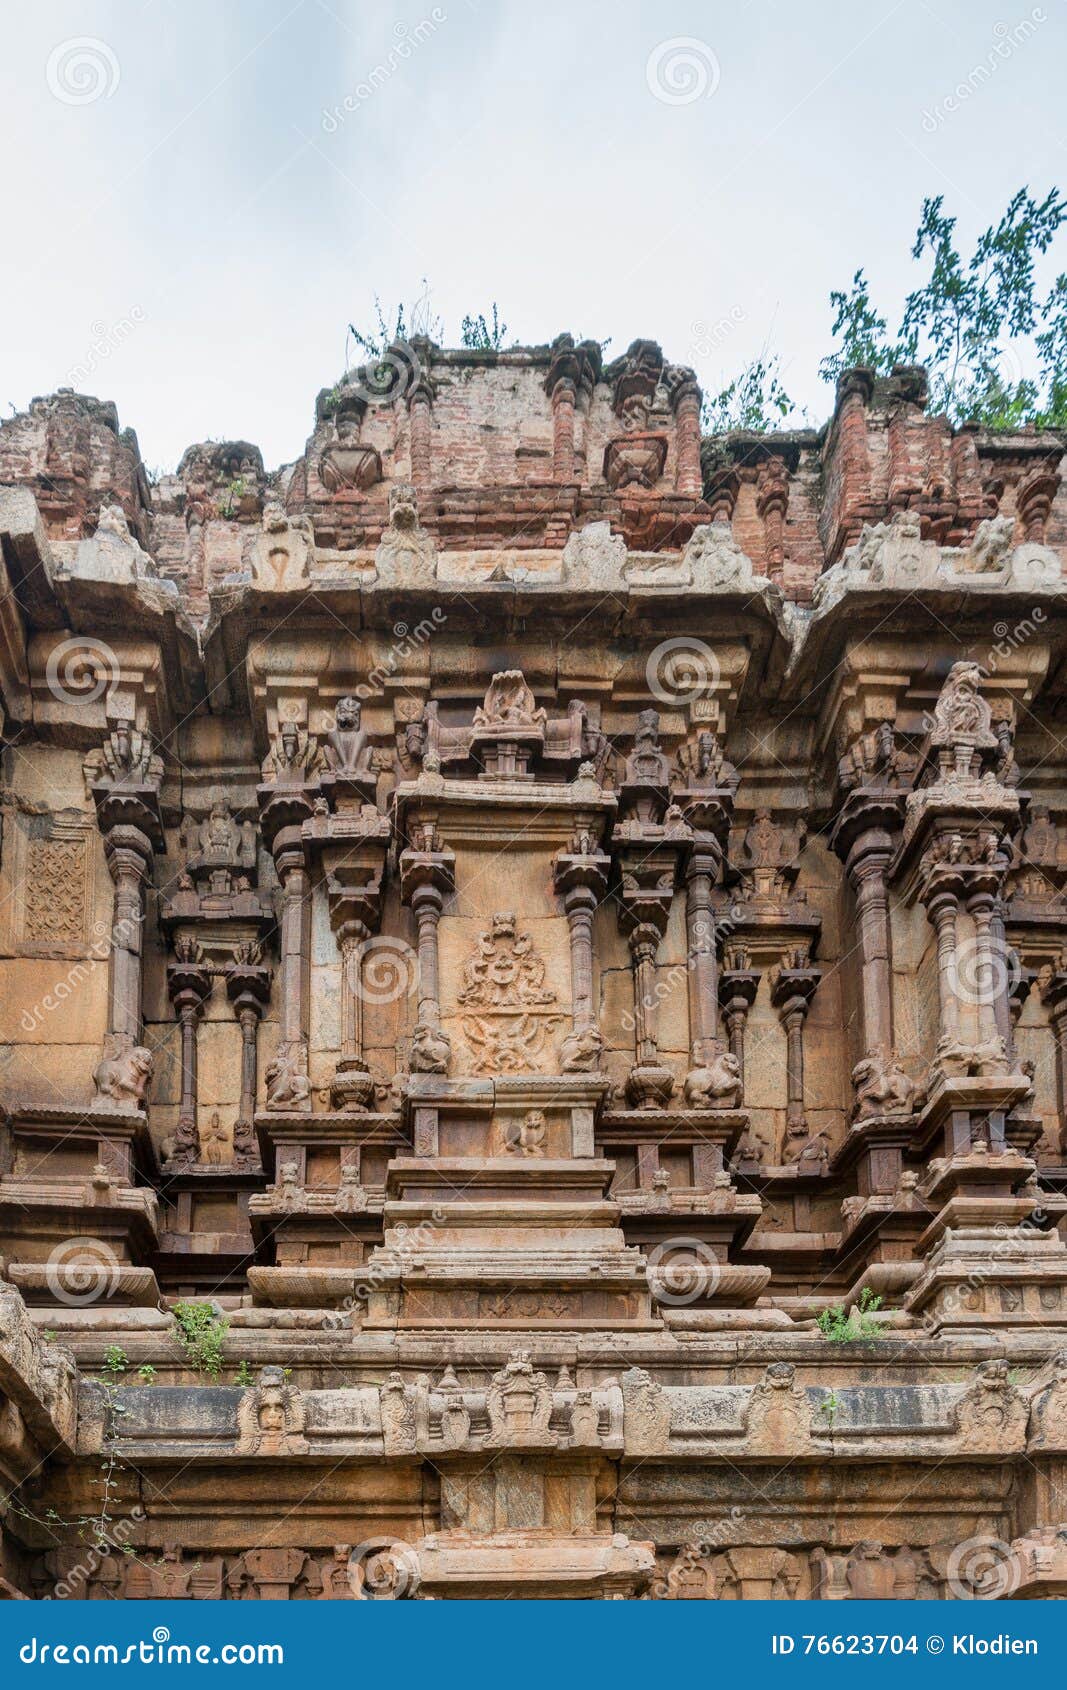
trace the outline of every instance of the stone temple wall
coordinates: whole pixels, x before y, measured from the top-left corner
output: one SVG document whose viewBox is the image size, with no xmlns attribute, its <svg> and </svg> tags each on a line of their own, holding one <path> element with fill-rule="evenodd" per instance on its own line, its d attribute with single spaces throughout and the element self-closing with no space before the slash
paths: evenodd
<svg viewBox="0 0 1067 1690">
<path fill-rule="evenodd" d="M 320 393 L 304 456 L 270 473 L 250 442 L 196 444 L 154 485 L 112 404 L 61 391 L 0 424 L 0 1107 L 0 1588 L 11 1597 L 455 1598 L 1059 1597 L 1067 1584 L 1067 751 L 1064 747 L 1067 505 L 1059 434 L 984 434 L 927 414 L 923 371 L 847 372 L 824 430 L 701 438 L 698 383 L 647 340 L 609 363 L 595 341 L 483 354 L 411 341 Z"/>
</svg>

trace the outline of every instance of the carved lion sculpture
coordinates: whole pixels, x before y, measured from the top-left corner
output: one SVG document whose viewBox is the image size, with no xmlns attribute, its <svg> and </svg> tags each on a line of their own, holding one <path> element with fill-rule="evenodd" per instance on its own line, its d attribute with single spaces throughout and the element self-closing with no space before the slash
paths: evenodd
<svg viewBox="0 0 1067 1690">
<path fill-rule="evenodd" d="M 734 1108 L 740 1103 L 743 1086 L 741 1067 L 738 1058 L 731 1052 L 722 1052 L 709 1063 L 693 1068 L 686 1077 L 684 1088 L 686 1104 L 691 1108 Z"/>
<path fill-rule="evenodd" d="M 93 1075 L 98 1100 L 112 1100 L 124 1108 L 142 1108 L 153 1070 L 153 1054 L 146 1046 L 122 1044 L 115 1036 L 109 1036 L 105 1043 L 105 1052 Z"/>
<path fill-rule="evenodd" d="M 916 1101 L 919 1088 L 916 1082 L 907 1075 L 894 1058 L 887 1058 L 883 1051 L 875 1051 L 864 1057 L 853 1069 L 852 1079 L 856 1089 L 856 1104 L 855 1119 L 860 1120 L 882 1114 L 910 1113 Z"/>
</svg>

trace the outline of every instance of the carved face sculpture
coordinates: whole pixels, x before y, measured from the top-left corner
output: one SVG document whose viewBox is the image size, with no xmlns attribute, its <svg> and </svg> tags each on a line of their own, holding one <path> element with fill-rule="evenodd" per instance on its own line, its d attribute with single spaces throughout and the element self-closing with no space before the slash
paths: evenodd
<svg viewBox="0 0 1067 1690">
<path fill-rule="evenodd" d="M 258 1410 L 257 1421 L 260 1431 L 265 1437 L 277 1439 L 285 1433 L 286 1417 L 284 1401 L 280 1390 L 275 1387 L 270 1387 L 265 1390 Z"/>
<path fill-rule="evenodd" d="M 361 701 L 357 698 L 347 695 L 338 702 L 335 718 L 337 729 L 341 731 L 352 731 L 359 728 L 361 721 Z"/>
</svg>

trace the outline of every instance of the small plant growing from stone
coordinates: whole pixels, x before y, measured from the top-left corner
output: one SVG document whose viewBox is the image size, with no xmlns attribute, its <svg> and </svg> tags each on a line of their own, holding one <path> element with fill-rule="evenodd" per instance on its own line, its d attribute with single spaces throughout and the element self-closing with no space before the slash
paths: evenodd
<svg viewBox="0 0 1067 1690">
<path fill-rule="evenodd" d="M 234 1385 L 246 1388 L 254 1385 L 255 1381 L 252 1370 L 247 1360 L 242 1360 L 235 1373 L 234 1380 Z"/>
<path fill-rule="evenodd" d="M 157 1375 L 157 1369 L 151 1364 L 146 1363 L 139 1367 L 137 1371 L 137 1377 L 141 1384 L 146 1385 L 150 1385 L 155 1382 Z"/>
<path fill-rule="evenodd" d="M 218 1314 L 212 1303 L 179 1302 L 173 1308 L 176 1324 L 175 1337 L 187 1360 L 200 1374 L 207 1375 L 213 1382 L 218 1380 L 223 1364 L 223 1347 L 229 1323 Z"/>
<path fill-rule="evenodd" d="M 119 1345 L 110 1345 L 105 1348 L 102 1364 L 102 1372 L 110 1378 L 121 1377 L 128 1369 L 128 1358 L 125 1351 Z"/>
<path fill-rule="evenodd" d="M 882 1297 L 873 1293 L 869 1287 L 864 1286 L 857 1303 L 847 1313 L 842 1305 L 833 1306 L 822 1311 L 817 1318 L 817 1324 L 824 1337 L 831 1343 L 846 1343 L 869 1340 L 879 1335 L 879 1323 L 873 1318 L 882 1305 Z"/>
<path fill-rule="evenodd" d="M 463 347 L 474 350 L 499 351 L 508 332 L 508 326 L 500 319 L 497 304 L 494 300 L 491 307 L 491 323 L 482 312 L 475 316 L 465 315 L 462 322 L 461 337 Z"/>
</svg>

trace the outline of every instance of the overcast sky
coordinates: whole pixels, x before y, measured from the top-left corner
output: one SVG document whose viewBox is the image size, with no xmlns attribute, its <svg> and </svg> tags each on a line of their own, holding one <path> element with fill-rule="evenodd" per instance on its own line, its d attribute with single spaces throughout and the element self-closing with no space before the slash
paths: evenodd
<svg viewBox="0 0 1067 1690">
<path fill-rule="evenodd" d="M 424 277 L 453 344 L 464 316 L 498 300 L 512 340 L 543 342 L 562 330 L 612 341 L 609 356 L 640 335 L 659 339 L 672 361 L 692 363 L 712 390 L 768 344 L 781 351 L 787 387 L 820 422 L 830 401 L 816 368 L 830 341 L 829 293 L 863 264 L 892 315 L 917 277 L 908 252 L 924 195 L 944 192 L 967 240 L 997 217 L 1022 182 L 1040 194 L 1067 177 L 1063 83 L 1067 29 L 1063 0 L 898 0 L 737 0 L 727 5 L 658 0 L 449 0 L 387 4 L 366 0 L 41 0 L 34 7 L 4 7 L 0 61 L 5 310 L 0 318 L 0 402 L 9 408 L 65 384 L 115 400 L 150 467 L 173 467 L 188 442 L 241 436 L 260 444 L 269 467 L 297 456 L 311 427 L 314 393 L 342 372 L 347 322 L 370 322 L 375 291 L 388 303 L 419 298 Z"/>
</svg>

